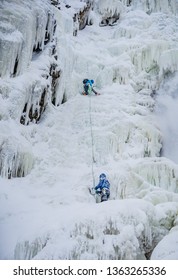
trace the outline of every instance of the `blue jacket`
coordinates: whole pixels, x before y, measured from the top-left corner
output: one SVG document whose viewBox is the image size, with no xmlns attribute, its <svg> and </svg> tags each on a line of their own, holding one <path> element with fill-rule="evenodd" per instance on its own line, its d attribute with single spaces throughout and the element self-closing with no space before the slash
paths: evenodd
<svg viewBox="0 0 178 280">
<path fill-rule="evenodd" d="M 99 183 L 95 188 L 95 190 L 99 189 L 100 187 L 100 189 L 105 188 L 109 189 L 110 188 L 110 184 L 108 180 L 106 179 L 102 180 L 100 180 Z"/>
</svg>

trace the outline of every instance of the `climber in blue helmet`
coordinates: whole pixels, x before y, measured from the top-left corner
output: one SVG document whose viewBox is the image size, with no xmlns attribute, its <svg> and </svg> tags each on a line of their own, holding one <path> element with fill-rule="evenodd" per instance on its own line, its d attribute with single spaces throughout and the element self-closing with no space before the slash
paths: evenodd
<svg viewBox="0 0 178 280">
<path fill-rule="evenodd" d="M 97 186 L 94 188 L 96 192 L 96 193 L 100 193 L 104 187 L 106 189 L 107 199 L 109 198 L 110 194 L 110 184 L 106 177 L 107 176 L 103 173 L 101 174 L 100 174 L 99 178 L 99 182 Z"/>
<path fill-rule="evenodd" d="M 94 80 L 84 79 L 83 82 L 84 86 L 84 90 L 83 95 L 90 95 L 92 91 L 96 94 L 94 95 L 98 95 L 100 94 L 96 92 L 93 88 Z"/>
</svg>

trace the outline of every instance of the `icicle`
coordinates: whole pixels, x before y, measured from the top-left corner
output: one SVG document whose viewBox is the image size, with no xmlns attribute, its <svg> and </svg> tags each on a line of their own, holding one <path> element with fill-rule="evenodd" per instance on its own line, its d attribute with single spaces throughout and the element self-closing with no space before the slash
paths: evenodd
<svg viewBox="0 0 178 280">
<path fill-rule="evenodd" d="M 2 9 L 0 10 L 0 14 L 2 23 L 0 29 L 0 43 L 2 47 L 0 49 L 1 62 L 0 67 L 0 77 L 13 77 L 23 73 L 27 68 L 32 58 L 32 53 L 34 49 L 39 51 L 44 49 L 45 37 L 47 32 L 48 39 L 51 40 L 53 36 L 54 26 L 54 21 L 51 10 L 51 7 L 47 0 L 46 2 L 40 0 L 37 3 L 33 0 L 29 3 L 30 2 L 26 0 L 22 1 L 21 0 L 17 0 L 14 6 L 12 5 L 8 5 L 6 2 L 2 4 Z"/>
<path fill-rule="evenodd" d="M 154 12 L 158 12 L 169 13 L 177 14 L 177 5 L 176 0 L 149 0 L 145 1 L 139 0 L 132 0 L 131 5 L 134 9 L 142 9 L 149 14 Z"/>
<path fill-rule="evenodd" d="M 2 142 L 0 144 L 0 174 L 2 177 L 9 178 L 9 179 L 13 177 L 23 177 L 27 175 L 31 170 L 33 165 L 33 156 L 31 152 L 24 144 L 19 142 L 17 139 L 13 138 L 12 140 L 10 139 L 2 138 Z"/>
<path fill-rule="evenodd" d="M 32 259 L 46 246 L 48 239 L 49 238 L 45 236 L 43 237 L 39 237 L 32 241 L 33 242 L 25 241 L 22 243 L 17 243 L 15 248 L 14 255 L 14 259 L 24 260 L 28 260 Z"/>
<path fill-rule="evenodd" d="M 101 26 L 104 25 L 112 25 L 120 18 L 120 14 L 123 12 L 124 8 L 123 4 L 119 1 L 115 0 L 108 0 L 102 1 L 104 0 L 99 0 L 98 3 L 98 10 L 101 15 L 102 15 Z"/>
</svg>

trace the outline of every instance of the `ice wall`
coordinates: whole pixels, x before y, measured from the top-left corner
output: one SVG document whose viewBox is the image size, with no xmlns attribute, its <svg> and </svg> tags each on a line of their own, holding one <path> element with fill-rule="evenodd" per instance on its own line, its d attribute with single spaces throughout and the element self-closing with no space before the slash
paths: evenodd
<svg viewBox="0 0 178 280">
<path fill-rule="evenodd" d="M 178 84 L 177 80 L 178 76 L 178 71 L 173 74 L 169 73 L 169 74 L 166 79 L 165 79 L 161 85 L 156 98 L 155 116 L 164 135 L 164 145 L 163 150 L 162 152 L 163 156 L 167 157 L 172 160 L 176 163 L 178 163 L 177 142 L 178 137 L 178 133 L 177 124 L 175 120 L 177 119 L 178 113 L 177 109 L 178 103 L 177 93 L 178 89 Z"/>
<path fill-rule="evenodd" d="M 1 135 L 0 140 L 0 175 L 3 177 L 10 179 L 13 177 L 23 177 L 27 175 L 31 170 L 33 165 L 34 159 L 34 157 L 30 146 L 28 143 L 24 143 L 24 140 L 22 136 L 21 137 L 22 142 L 19 141 L 20 139 L 13 136 L 13 139 L 9 139 L 7 134 L 6 138 L 5 135 Z"/>
<path fill-rule="evenodd" d="M 170 20 L 167 14 L 176 15 L 178 10 L 178 5 L 176 1 L 128 1 L 100 1 L 96 1 L 96 6 L 101 16 L 101 23 L 104 25 L 111 25 L 119 19 L 114 35 L 114 39 L 118 39 L 118 42 L 113 44 L 110 48 L 111 54 L 118 57 L 125 50 L 129 55 L 131 62 L 134 66 L 138 76 L 136 83 L 139 90 L 146 87 L 153 89 L 158 89 L 161 82 L 168 73 L 174 73 L 178 68 L 177 48 L 175 39 L 172 35 L 177 25 L 177 18 L 173 16 Z M 121 77 L 120 79 L 125 80 L 125 76 Z M 121 71 L 124 72 L 119 75 L 124 75 L 126 71 Z M 144 80 L 144 85 L 139 82 Z M 125 38 L 131 39 L 125 42 Z M 125 66 L 120 65 L 120 68 Z M 123 61 L 122 58 L 119 60 Z"/>
<path fill-rule="evenodd" d="M 121 14 L 125 9 L 124 5 L 119 1 L 115 0 L 110 0 L 112 1 L 106 0 L 104 1 L 100 0 L 98 1 L 97 2 L 98 11 L 101 15 L 101 19 L 100 26 L 108 25 L 112 25 L 117 22 L 117 21 L 120 17 Z"/>
<path fill-rule="evenodd" d="M 43 1 L 23 1 L 19 0 L 13 2 L 8 0 L 3 2 L 1 11 L 2 15 L 1 34 L 0 38 L 1 50 L 0 48 L 1 64 L 0 71 L 2 92 L 6 89 L 10 98 L 13 94 L 13 89 L 15 84 L 16 93 L 21 111 L 20 122 L 23 124 L 27 124 L 31 121 L 38 122 L 49 101 L 54 103 L 54 94 L 58 79 L 60 75 L 60 70 L 58 66 L 58 57 L 56 53 L 56 41 L 54 34 L 56 28 L 56 24 L 53 11 L 49 1 L 41 2 Z M 24 94 L 21 84 L 22 82 L 25 87 Z"/>
<path fill-rule="evenodd" d="M 0 77 L 14 77 L 25 72 L 32 58 L 33 53 L 42 51 L 44 47 L 51 39 L 53 33 L 54 25 L 54 19 L 52 15 L 48 1 L 42 2 L 43 1 L 34 2 L 33 0 L 29 1 L 23 1 L 19 0 L 15 1 L 9 1 L 7 0 L 3 2 L 1 12 L 1 26 L 0 33 L 1 31 L 0 42 L 1 46 L 0 53 L 1 60 L 0 69 Z"/>
<path fill-rule="evenodd" d="M 120 7 L 120 3 L 124 6 L 133 9 L 138 9 L 143 10 L 147 13 L 149 14 L 153 12 L 159 12 L 175 14 L 177 13 L 177 10 L 178 4 L 176 0 L 149 0 L 145 1 L 139 0 L 118 0 L 120 1 L 114 0 L 109 1 L 107 0 L 97 0 L 95 1 L 101 3 L 102 7 L 105 7 L 108 11 L 113 9 L 115 10 L 119 8 Z M 109 4 L 113 7 L 114 8 L 109 8 Z"/>
<path fill-rule="evenodd" d="M 126 11 L 131 10 L 142 10 L 146 12 L 148 14 L 160 12 L 166 13 L 177 14 L 178 5 L 176 1 L 176 0 L 153 1 L 153 0 L 144 1 L 138 0 L 119 0 L 121 1 L 113 0 L 96 0 L 96 4 L 98 8 L 98 10 L 101 16 L 101 21 L 100 26 L 111 25 L 112 25 L 118 21 Z"/>
<path fill-rule="evenodd" d="M 76 0 L 68 0 L 67 2 L 65 1 L 53 0 L 55 1 L 51 1 L 52 4 L 60 10 L 66 10 L 67 8 L 67 14 L 70 14 L 71 18 L 72 20 L 73 18 L 73 35 L 76 36 L 77 36 L 78 31 L 84 29 L 86 25 L 90 25 L 94 22 L 92 22 L 91 12 L 93 9 L 95 0 L 81 0 L 80 2 Z"/>
<path fill-rule="evenodd" d="M 145 14 L 143 11 L 133 10 L 124 15 L 121 21 L 115 31 L 113 37 L 119 41 L 110 47 L 110 51 L 112 55 L 122 58 L 123 57 L 122 53 L 124 50 L 127 54 L 127 62 L 130 58 L 130 63 L 134 66 L 134 70 L 130 72 L 130 76 L 134 77 L 134 71 L 138 74 L 136 78 L 133 78 L 138 91 L 145 88 L 154 89 L 158 89 L 163 79 L 170 73 L 174 73 L 178 68 L 177 48 L 176 41 L 174 37 L 175 32 L 174 31 L 177 25 L 177 20 L 174 16 L 170 19 L 164 14 L 154 13 L 150 15 Z M 124 75 L 124 71 L 120 73 L 120 75 Z M 126 42 L 125 38 L 129 38 Z M 118 67 L 119 69 L 119 62 Z"/>
<path fill-rule="evenodd" d="M 149 13 L 159 12 L 175 14 L 177 14 L 177 1 L 175 0 L 150 0 L 146 1 L 138 0 L 131 0 L 130 2 L 131 6 L 132 6 L 137 9 L 141 9 L 145 11 L 146 13 L 151 14 Z"/>
<path fill-rule="evenodd" d="M 159 160 L 155 158 L 155 159 L 150 160 L 146 160 L 139 165 L 139 163 L 137 166 L 134 171 L 136 171 L 138 175 L 142 176 L 147 182 L 155 186 L 157 186 L 170 191 L 176 193 L 178 192 L 178 171 L 177 166 L 167 160 L 163 161 L 163 159 Z"/>
<path fill-rule="evenodd" d="M 1 118 L 4 119 L 12 118 L 24 125 L 29 125 L 31 122 L 38 123 L 48 106 L 52 104 L 57 106 L 66 101 L 70 96 L 74 94 L 74 88 L 70 85 L 72 84 L 67 77 L 72 76 L 74 59 L 72 59 L 73 55 L 73 51 L 66 34 L 70 36 L 77 35 L 78 30 L 83 29 L 86 24 L 90 24 L 90 12 L 94 5 L 94 1 L 68 1 L 68 4 L 63 1 L 52 1 L 53 7 L 48 0 L 44 1 L 33 1 L 35 0 L 25 1 L 20 0 L 14 1 L 10 1 L 6 0 L 1 3 L 0 47 L 0 90 L 1 104 L 2 108 L 7 108 L 7 110 L 3 109 L 4 113 L 1 110 Z M 5 176 L 8 172 L 3 171 L 1 175 Z M 63 11 L 67 11 L 66 16 L 62 15 Z M 14 177 L 17 172 L 12 172 Z M 77 23 L 73 18 L 77 17 Z M 19 173 L 17 174 L 27 174 L 25 172 Z M 17 153 L 17 149 L 14 147 Z"/>
<path fill-rule="evenodd" d="M 110 9 L 111 1 L 96 1 L 101 9 L 100 16 L 106 15 L 106 23 L 113 24 L 113 20 L 120 19 L 109 43 L 100 37 L 104 46 L 99 53 L 89 52 L 86 44 L 87 57 L 76 44 L 74 49 L 73 39 L 80 28 L 78 18 L 75 22 L 73 17 L 76 11 L 72 6 L 76 3 L 79 14 L 87 4 L 93 4 L 93 1 L 69 1 L 61 1 L 59 8 L 66 8 L 64 13 L 59 9 L 49 10 L 55 16 L 57 27 L 54 20 L 50 21 L 53 27 L 44 40 L 44 24 L 33 49 L 32 56 L 28 61 L 28 67 L 19 67 L 23 64 L 14 60 L 12 69 L 13 77 L 4 75 L 0 89 L 0 128 L 3 132 L 0 140 L 1 176 L 8 178 L 28 175 L 33 164 L 37 163 L 34 173 L 30 178 L 30 182 L 44 175 L 44 179 L 39 184 L 39 190 L 29 187 L 39 198 L 45 210 L 51 207 L 51 213 L 47 215 L 49 224 L 45 221 L 40 234 L 34 225 L 17 243 L 12 258 L 22 259 L 148 259 L 154 247 L 169 231 L 175 223 L 177 212 L 178 169 L 176 165 L 164 158 L 160 158 L 163 136 L 150 116 L 155 103 L 152 94 L 166 74 L 177 70 L 177 63 L 175 25 L 174 19 L 170 20 L 166 15 L 134 10 L 134 8 L 148 8 L 137 5 L 138 1 L 113 1 L 113 5 Z M 112 188 L 111 199 L 107 204 L 97 206 L 92 198 L 88 198 L 87 181 L 89 177 L 91 161 L 91 135 L 88 111 L 88 99 L 83 99 L 79 94 L 81 75 L 95 75 L 97 85 L 103 88 L 103 97 L 92 105 L 92 119 L 94 142 L 94 156 L 97 174 L 104 169 L 109 171 Z M 80 176 L 80 184 L 66 181 L 62 172 L 65 168 L 70 174 L 74 162 L 87 179 Z M 19 56 L 21 53 L 21 40 L 25 35 L 21 32 L 17 46 Z M 62 215 L 66 212 L 65 203 L 71 206 L 71 215 Z M 50 118 L 40 119 L 43 112 L 52 113 Z M 41 144 L 45 146 L 38 152 L 39 159 L 33 153 Z M 66 193 L 61 194 L 63 183 L 69 188 Z M 100 35 L 94 30 L 91 42 Z M 86 17 L 81 15 L 85 25 L 88 19 L 87 9 Z M 56 110 L 52 105 L 59 105 L 68 102 Z M 42 119 L 39 130 L 34 127 Z M 52 216 L 60 222 L 51 221 Z M 73 201 L 69 201 L 68 196 L 73 196 Z M 30 206 L 29 217 L 33 217 Z M 155 3 L 155 12 L 159 8 Z M 87 214 L 82 216 L 84 208 Z M 60 195 L 55 196 L 59 189 Z M 166 5 L 162 5 L 166 12 Z M 9 119 L 13 121 L 9 126 Z M 31 143 L 35 145 L 34 151 Z M 33 237 L 31 232 L 34 228 Z"/>
<path fill-rule="evenodd" d="M 37 123 L 45 110 L 48 104 L 54 103 L 54 97 L 57 81 L 60 75 L 60 71 L 57 60 L 55 32 L 56 25 L 52 8 L 49 1 L 23 1 L 19 0 L 15 1 L 10 1 L 6 0 L 1 3 L 0 18 L 1 16 L 0 35 L 0 86 L 1 112 L 0 123 L 1 131 L 6 131 L 1 135 L 0 148 L 0 176 L 9 178 L 26 176 L 30 171 L 32 167 L 34 159 L 30 141 L 30 139 L 23 136 L 23 130 L 19 125 L 19 123 L 26 125 L 32 122 Z M 9 127 L 11 120 L 14 125 L 11 130 L 5 130 L 5 126 Z"/>
</svg>

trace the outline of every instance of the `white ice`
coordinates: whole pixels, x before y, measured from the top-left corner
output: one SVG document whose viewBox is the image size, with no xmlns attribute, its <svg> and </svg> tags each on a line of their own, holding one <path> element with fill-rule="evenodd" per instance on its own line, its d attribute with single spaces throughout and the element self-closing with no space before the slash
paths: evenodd
<svg viewBox="0 0 178 280">
<path fill-rule="evenodd" d="M 51 10 L 57 22 L 56 36 L 58 44 L 58 63 L 62 72 L 56 94 L 56 107 L 49 102 L 39 124 L 30 123 L 27 127 L 18 123 L 24 102 L 38 103 L 38 96 L 31 95 L 31 84 L 43 89 L 51 81 L 44 79 L 51 61 L 50 50 L 47 46 L 33 61 L 28 57 L 29 68 L 13 79 L 6 76 L 0 79 L 0 130 L 0 153 L 4 146 L 5 158 L 1 153 L 0 165 L 8 170 L 9 162 L 13 163 L 15 150 L 15 169 L 21 162 L 25 177 L 13 177 L 10 181 L 6 173 L 1 173 L 0 182 L 0 225 L 1 229 L 0 248 L 0 259 L 143 259 L 147 258 L 158 259 L 178 259 L 178 250 L 172 251 L 172 247 L 178 242 L 177 233 L 178 227 L 178 164 L 167 155 L 160 157 L 160 152 L 165 139 L 165 132 L 153 113 L 156 100 L 152 98 L 153 91 L 158 89 L 169 71 L 170 75 L 177 70 L 177 34 L 174 29 L 178 19 L 172 11 L 177 2 L 172 0 L 169 8 L 166 0 L 161 7 L 159 0 L 153 14 L 146 13 L 147 9 L 144 5 L 136 5 L 136 0 L 128 7 L 126 1 L 119 1 L 122 6 L 121 17 L 115 26 L 100 27 L 101 13 L 98 14 L 98 7 L 111 6 L 111 12 L 117 7 L 110 5 L 110 1 L 97 2 L 92 14 L 93 25 L 88 26 L 74 37 L 72 15 L 78 9 L 82 9 L 86 2 L 64 0 L 61 5 L 61 10 L 55 8 Z M 94 197 L 87 190 L 98 182 L 98 177 L 101 172 L 106 173 L 111 184 L 111 199 L 104 203 L 96 204 Z M 102 94 L 98 96 L 81 96 L 83 78 L 95 79 L 96 90 Z M 173 57 L 174 65 L 170 62 L 169 57 Z M 45 13 L 46 4 L 42 9 L 42 14 Z M 72 8 L 65 8 L 68 3 Z M 94 164 L 92 160 L 92 151 L 94 156 Z"/>
</svg>

